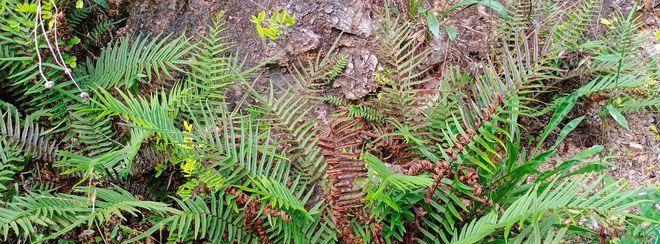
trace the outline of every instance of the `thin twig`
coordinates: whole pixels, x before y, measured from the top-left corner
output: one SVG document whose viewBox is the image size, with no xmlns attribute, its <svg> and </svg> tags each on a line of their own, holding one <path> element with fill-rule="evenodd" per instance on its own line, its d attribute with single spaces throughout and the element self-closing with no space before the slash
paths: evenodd
<svg viewBox="0 0 660 244">
<path fill-rule="evenodd" d="M 38 66 L 39 72 L 41 76 L 45 81 L 46 87 L 50 89 L 53 85 L 51 81 L 49 81 L 43 72 L 43 64 L 41 55 L 39 49 L 39 44 L 37 35 L 39 24 L 39 17 L 41 14 L 41 8 L 40 1 L 38 1 L 38 5 L 36 14 L 37 16 L 35 19 L 34 39 L 36 52 L 38 59 Z M 49 86 L 50 83 L 50 87 Z"/>
<path fill-rule="evenodd" d="M 71 69 L 67 66 L 60 49 L 57 32 L 57 18 L 58 10 L 56 4 L 51 0 L 50 1 L 55 9 L 55 15 L 53 21 L 54 25 L 53 26 L 53 39 L 54 46 L 51 42 L 45 27 L 44 21 L 41 15 L 42 6 L 40 1 L 37 1 L 37 8 L 35 20 L 34 38 L 36 51 L 38 59 L 38 63 L 40 75 L 46 81 L 45 86 L 50 89 L 54 86 L 54 81 L 49 81 L 43 72 L 43 60 L 40 51 L 37 32 L 40 28 L 52 57 L 53 56 L 58 67 L 61 68 L 68 77 L 80 92 L 81 98 L 85 101 L 88 99 L 89 95 L 80 88 L 72 74 Z"/>
</svg>

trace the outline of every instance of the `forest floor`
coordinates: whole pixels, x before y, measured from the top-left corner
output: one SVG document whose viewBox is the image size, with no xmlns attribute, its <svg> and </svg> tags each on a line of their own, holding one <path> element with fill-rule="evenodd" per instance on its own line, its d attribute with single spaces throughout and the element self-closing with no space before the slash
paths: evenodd
<svg viewBox="0 0 660 244">
<path fill-rule="evenodd" d="M 120 15 L 126 15 L 126 25 L 118 31 L 117 35 L 145 33 L 166 34 L 185 32 L 193 36 L 201 36 L 214 15 L 223 11 L 227 26 L 226 36 L 234 45 L 233 49 L 240 55 L 247 56 L 247 66 L 277 56 L 270 60 L 264 73 L 257 75 L 257 82 L 265 91 L 268 78 L 277 86 L 284 87 L 293 80 L 286 68 L 288 64 L 301 60 L 307 60 L 328 49 L 339 37 L 336 55 L 349 55 L 350 59 L 344 76 L 340 77 L 324 92 L 353 100 L 360 100 L 375 94 L 378 87 L 372 73 L 380 68 L 376 53 L 375 37 L 379 21 L 384 14 L 386 4 L 378 0 L 230 0 L 226 1 L 206 0 L 135 0 L 118 4 L 121 8 Z M 609 173 L 616 179 L 625 179 L 631 187 L 658 185 L 660 168 L 660 134 L 652 128 L 660 128 L 660 114 L 649 112 L 630 114 L 626 116 L 630 127 L 629 131 L 623 128 L 606 115 L 598 114 L 597 110 L 605 101 L 596 96 L 585 99 L 573 112 L 574 118 L 587 114 L 586 119 L 559 148 L 561 154 L 568 158 L 583 150 L 595 145 L 603 145 L 609 157 L 606 164 L 610 165 Z M 491 50 L 486 43 L 493 43 L 493 32 L 499 21 L 495 14 L 483 7 L 474 7 L 450 17 L 448 23 L 457 27 L 457 38 L 452 41 L 446 36 L 423 41 L 434 49 L 429 61 L 439 80 L 447 66 L 458 65 L 469 68 L 474 61 L 483 60 Z M 284 39 L 274 42 L 265 42 L 259 38 L 249 18 L 263 10 L 269 10 L 286 9 L 296 15 L 296 24 L 286 32 Z M 606 0 L 601 4 L 600 18 L 609 18 L 614 10 L 630 11 L 633 2 L 628 0 Z M 660 31 L 660 10 L 643 8 L 640 20 L 647 31 Z M 651 55 L 660 55 L 660 45 L 657 39 L 647 41 L 646 51 Z M 318 108 L 317 117 L 327 124 L 332 113 L 329 108 Z M 544 121 L 535 121 L 530 128 L 531 135 L 543 127 Z M 424 26 L 419 26 L 419 39 L 426 39 Z M 430 1 L 435 8 L 444 8 L 440 1 Z M 246 94 L 236 93 L 228 96 L 238 99 Z M 577 84 L 559 84 L 559 91 L 564 86 L 573 86 Z M 603 30 L 595 29 L 594 33 Z"/>
</svg>

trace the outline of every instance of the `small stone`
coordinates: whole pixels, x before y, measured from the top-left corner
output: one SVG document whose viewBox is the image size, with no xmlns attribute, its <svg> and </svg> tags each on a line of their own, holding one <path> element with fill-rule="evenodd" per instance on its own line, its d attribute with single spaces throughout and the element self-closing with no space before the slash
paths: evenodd
<svg viewBox="0 0 660 244">
<path fill-rule="evenodd" d="M 292 30 L 291 33 L 290 43 L 286 47 L 290 53 L 295 55 L 299 55 L 319 48 L 320 42 L 320 36 L 309 29 L 305 28 L 300 30 Z"/>
<path fill-rule="evenodd" d="M 632 148 L 633 148 L 634 151 L 643 151 L 644 147 L 640 144 L 636 143 L 631 143 L 628 145 Z"/>
<path fill-rule="evenodd" d="M 636 161 L 640 163 L 643 163 L 648 161 L 648 155 L 644 154 L 642 154 L 636 157 Z"/>
<path fill-rule="evenodd" d="M 332 6 L 328 6 L 324 9 L 325 13 L 329 13 L 328 14 L 333 12 L 333 10 Z"/>
</svg>

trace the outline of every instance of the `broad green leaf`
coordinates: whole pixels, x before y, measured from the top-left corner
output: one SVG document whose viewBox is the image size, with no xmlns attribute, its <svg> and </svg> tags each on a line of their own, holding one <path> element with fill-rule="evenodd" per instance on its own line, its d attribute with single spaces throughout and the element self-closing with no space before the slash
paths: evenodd
<svg viewBox="0 0 660 244">
<path fill-rule="evenodd" d="M 590 173 L 607 170 L 609 168 L 601 164 L 593 163 L 595 164 L 589 164 L 578 169 L 570 172 L 561 176 L 561 178 L 564 178 L 569 177 L 575 175 L 585 174 Z"/>
<path fill-rule="evenodd" d="M 597 145 L 592 147 L 591 147 L 575 155 L 572 159 L 579 160 L 587 158 L 592 156 L 603 151 L 604 149 L 605 148 L 601 145 Z"/>
<path fill-rule="evenodd" d="M 445 30 L 450 40 L 454 41 L 457 37 L 457 30 L 455 26 L 445 26 Z"/>
<path fill-rule="evenodd" d="M 622 56 L 619 54 L 609 54 L 607 55 L 600 55 L 595 57 L 596 60 L 608 62 L 617 62 L 622 59 Z"/>
<path fill-rule="evenodd" d="M 579 95 L 577 92 L 575 92 L 563 99 L 563 100 L 559 105 L 553 114 L 548 124 L 541 135 L 540 140 L 536 143 L 538 143 L 535 148 L 534 151 L 538 150 L 542 145 L 545 140 L 568 114 L 572 109 L 576 103 Z"/>
<path fill-rule="evenodd" d="M 493 10 L 497 13 L 504 19 L 508 19 L 508 11 L 504 5 L 498 1 L 494 0 L 464 0 L 454 5 L 449 10 L 453 10 L 460 7 L 468 7 L 472 5 L 478 4 L 489 8 Z"/>
<path fill-rule="evenodd" d="M 553 147 L 557 147 L 565 138 L 565 137 L 579 125 L 582 120 L 584 120 L 585 116 L 581 116 L 581 117 L 575 119 L 571 121 L 565 126 L 564 127 L 557 138 L 557 139 Z"/>
<path fill-rule="evenodd" d="M 606 106 L 606 108 L 611 116 L 613 117 L 616 122 L 626 129 L 629 130 L 629 126 L 627 121 L 625 117 L 622 115 L 620 111 L 610 104 Z"/>
<path fill-rule="evenodd" d="M 77 0 L 75 6 L 78 10 L 79 9 L 83 8 L 84 4 L 83 0 Z"/>
<path fill-rule="evenodd" d="M 28 13 L 36 13 L 37 9 L 37 5 L 35 4 L 19 4 L 17 5 L 17 9 L 19 12 Z"/>
<path fill-rule="evenodd" d="M 440 23 L 434 13 L 430 12 L 428 13 L 427 14 L 427 23 L 429 30 L 433 35 L 435 37 L 439 37 L 440 33 Z"/>
</svg>

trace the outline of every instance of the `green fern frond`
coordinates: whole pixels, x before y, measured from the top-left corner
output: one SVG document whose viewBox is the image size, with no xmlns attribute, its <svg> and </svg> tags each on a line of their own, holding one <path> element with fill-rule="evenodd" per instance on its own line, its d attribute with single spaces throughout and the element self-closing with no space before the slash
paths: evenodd
<svg viewBox="0 0 660 244">
<path fill-rule="evenodd" d="M 0 136 L 9 143 L 28 154 L 49 162 L 58 161 L 55 153 L 58 148 L 56 143 L 48 138 L 46 131 L 37 124 L 33 122 L 26 123 L 20 120 L 18 113 L 8 110 L 6 111 L 0 110 Z"/>
<path fill-rule="evenodd" d="M 328 95 L 323 98 L 323 102 L 324 101 L 329 104 L 336 106 L 344 106 L 348 104 L 348 101 L 345 99 L 344 98 L 332 95 Z"/>
<path fill-rule="evenodd" d="M 224 33 L 226 29 L 224 21 L 224 14 L 222 12 L 214 18 L 213 24 L 209 26 L 209 31 L 203 38 L 196 43 L 191 64 L 192 72 L 188 72 L 190 77 L 189 81 L 198 91 L 197 97 L 220 103 L 224 97 L 222 90 L 230 86 L 236 81 L 249 74 L 254 68 L 241 72 L 242 66 L 235 57 L 229 54 L 229 50 L 231 45 Z"/>
<path fill-rule="evenodd" d="M 213 195 L 208 204 L 201 198 L 193 198 L 183 201 L 184 200 L 175 199 L 180 210 L 174 211 L 172 215 L 162 220 L 145 232 L 127 241 L 129 243 L 145 238 L 164 227 L 171 233 L 173 241 L 182 241 L 186 238 L 190 238 L 193 240 L 201 240 L 206 239 L 214 243 L 224 241 L 229 242 L 254 243 L 261 238 L 257 234 L 245 229 L 243 225 L 243 215 L 235 213 L 231 202 L 227 202 L 223 197 L 217 197 Z"/>
<path fill-rule="evenodd" d="M 378 36 L 380 55 L 382 56 L 379 60 L 383 60 L 384 71 L 374 73 L 376 82 L 382 85 L 380 93 L 378 94 L 377 107 L 384 114 L 394 118 L 398 121 L 410 124 L 416 124 L 420 117 L 421 111 L 420 106 L 428 97 L 420 86 L 428 81 L 424 76 L 430 67 L 424 63 L 431 51 L 430 49 L 425 47 L 413 37 L 414 31 L 411 24 L 407 23 L 403 23 L 399 20 L 387 19 L 384 24 Z"/>
<path fill-rule="evenodd" d="M 503 230 L 505 238 L 513 234 L 511 230 L 517 225 L 522 229 L 522 233 L 529 234 L 526 238 L 540 239 L 546 234 L 534 231 L 525 233 L 526 228 L 534 228 L 542 221 L 553 216 L 561 216 L 553 222 L 559 224 L 566 220 L 581 216 L 588 216 L 593 213 L 606 214 L 617 214 L 634 204 L 623 200 L 634 195 L 634 191 L 623 191 L 623 187 L 612 184 L 600 190 L 595 190 L 597 185 L 601 182 L 602 177 L 591 183 L 587 176 L 582 178 L 571 178 L 562 182 L 553 182 L 542 191 L 537 187 L 529 190 L 526 194 L 515 201 L 500 214 L 496 212 L 491 212 L 480 219 L 476 219 L 456 233 L 452 239 L 451 243 L 476 243 L 498 230 Z"/>
<path fill-rule="evenodd" d="M 348 116 L 353 117 L 357 117 L 365 119 L 365 120 L 373 122 L 382 124 L 386 121 L 386 117 L 378 112 L 376 109 L 370 106 L 360 105 L 348 105 L 348 110 L 347 108 Z"/>
<path fill-rule="evenodd" d="M 105 20 L 100 22 L 93 27 L 88 33 L 88 38 L 90 39 L 86 39 L 86 43 L 99 42 L 100 42 L 105 35 L 110 31 L 114 29 L 115 29 L 116 25 L 124 21 L 124 19 L 120 19 L 120 20 L 113 21 L 109 21 Z"/>
<path fill-rule="evenodd" d="M 159 36 L 152 37 L 146 36 L 138 36 L 135 38 L 125 38 L 123 41 L 112 44 L 103 51 L 93 66 L 89 59 L 80 79 L 83 83 L 84 82 L 106 88 L 121 87 L 130 88 L 139 82 L 146 82 L 154 78 L 160 78 L 164 75 L 169 77 L 171 70 L 176 71 L 182 71 L 180 66 L 188 63 L 185 57 L 193 47 L 190 43 L 188 38 L 182 36 L 173 40 L 168 36 L 163 37 Z"/>
<path fill-rule="evenodd" d="M 131 140 L 122 148 L 107 152 L 94 157 L 87 157 L 68 152 L 61 151 L 57 153 L 64 158 L 53 166 L 64 169 L 63 174 L 74 174 L 83 173 L 82 179 L 77 183 L 79 184 L 88 179 L 92 179 L 104 175 L 113 177 L 126 178 L 131 172 L 132 168 L 132 164 L 143 142 L 151 133 L 141 129 L 131 129 Z"/>
<path fill-rule="evenodd" d="M 127 220 L 123 213 L 127 213 L 132 216 L 136 216 L 142 212 L 140 211 L 146 211 L 161 215 L 165 213 L 173 212 L 177 211 L 167 204 L 159 202 L 147 201 L 140 200 L 129 192 L 117 186 L 108 189 L 104 188 L 91 188 L 87 187 L 79 189 L 79 192 L 85 193 L 96 198 L 92 204 L 94 207 L 88 217 L 88 225 L 91 225 L 92 221 L 102 224 L 114 221 L 112 217 L 116 217 L 122 220 Z"/>
<path fill-rule="evenodd" d="M 331 82 L 343 71 L 350 60 L 349 55 L 342 55 L 337 58 L 337 48 L 339 41 L 342 38 L 343 34 L 342 32 L 335 40 L 328 50 L 319 52 L 314 60 L 309 60 L 305 65 L 300 59 L 293 65 L 289 71 L 293 75 L 295 83 L 295 89 L 308 96 L 313 98 L 323 93 L 324 87 Z"/>
<path fill-rule="evenodd" d="M 83 190 L 91 195 L 92 199 L 81 196 L 66 194 L 53 194 L 46 192 L 29 192 L 23 196 L 17 196 L 0 209 L 0 231 L 3 235 L 3 239 L 7 240 L 11 232 L 18 238 L 26 239 L 30 238 L 33 242 L 46 242 L 65 234 L 82 225 L 85 221 L 94 222 L 101 224 L 106 223 L 114 216 L 122 218 L 124 212 L 134 215 L 142 211 L 151 211 L 157 214 L 173 211 L 167 204 L 139 200 L 123 189 L 116 187 L 112 189 L 105 189 L 87 188 Z"/>
<path fill-rule="evenodd" d="M 326 72 L 325 76 L 326 80 L 331 81 L 335 79 L 346 67 L 349 61 L 349 56 L 347 55 L 343 55 L 336 59 L 334 64 L 329 71 Z"/>
<path fill-rule="evenodd" d="M 69 26 L 71 29 L 75 29 L 80 26 L 81 23 L 87 19 L 89 15 L 92 11 L 92 6 L 85 6 L 85 7 L 78 9 L 72 9 L 69 11 L 67 11 L 68 15 L 67 14 L 67 19 Z"/>
<path fill-rule="evenodd" d="M 117 90 L 117 92 L 123 101 L 121 101 L 105 89 L 99 88 L 94 90 L 95 96 L 92 101 L 96 107 L 90 108 L 90 111 L 98 111 L 98 117 L 113 116 L 120 116 L 138 127 L 155 132 L 161 137 L 175 143 L 183 143 L 183 137 L 181 132 L 174 124 L 174 117 L 178 113 L 177 109 L 185 97 L 187 90 L 183 90 L 179 85 L 170 90 L 169 94 L 165 92 L 151 96 L 148 100 L 145 97 L 137 96 Z"/>
<path fill-rule="evenodd" d="M 394 172 L 375 156 L 368 153 L 363 153 L 361 157 L 371 174 L 383 181 L 380 183 L 379 192 L 392 187 L 400 191 L 408 192 L 428 187 L 433 184 L 433 179 L 427 176 L 417 176 L 398 174 Z"/>
<path fill-rule="evenodd" d="M 585 41 L 585 36 L 590 26 L 592 26 L 596 22 L 595 18 L 600 0 L 584 0 L 576 4 L 578 5 L 574 11 L 569 11 L 569 13 L 565 20 L 561 22 L 559 26 L 557 26 L 556 30 L 553 34 L 554 43 L 568 50 L 573 50 Z"/>
<path fill-rule="evenodd" d="M 76 138 L 70 147 L 78 144 L 81 152 L 91 157 L 93 157 L 108 152 L 117 148 L 118 144 L 114 139 L 117 137 L 115 132 L 112 127 L 112 121 L 111 117 L 105 117 L 99 116 L 94 111 L 90 111 L 89 105 L 83 104 L 78 104 L 73 106 L 73 111 L 71 116 L 73 119 L 70 126 L 72 133 L 67 137 Z"/>
<path fill-rule="evenodd" d="M 318 124 L 315 120 L 309 118 L 312 108 L 309 104 L 309 99 L 296 93 L 290 88 L 280 95 L 276 97 L 273 87 L 271 86 L 268 98 L 262 100 L 261 108 L 257 109 L 263 114 L 275 133 L 274 137 L 282 143 L 292 144 L 286 148 L 285 152 L 290 159 L 294 162 L 294 167 L 307 176 L 309 180 L 313 181 L 322 177 L 327 167 L 324 162 L 321 150 L 317 145 Z"/>
<path fill-rule="evenodd" d="M 621 104 L 619 104 L 620 108 L 619 108 L 621 112 L 637 112 L 645 110 L 647 111 L 660 112 L 660 96 L 654 96 L 647 98 L 634 98 L 630 97 L 622 100 Z"/>
<path fill-rule="evenodd" d="M 0 197 L 0 204 L 4 204 L 4 202 L 8 197 L 9 194 L 7 193 L 12 187 L 11 185 L 15 182 L 14 177 L 20 170 L 21 164 L 25 162 L 25 158 L 21 155 L 21 151 L 14 147 L 3 139 L 0 139 Z"/>
<path fill-rule="evenodd" d="M 301 200 L 291 192 L 291 190 L 282 183 L 267 177 L 261 176 L 259 177 L 251 178 L 251 184 L 254 188 L 244 188 L 248 191 L 262 196 L 262 201 L 270 203 L 268 204 L 275 208 L 281 208 L 287 210 L 291 215 L 300 214 L 305 217 L 311 219 Z"/>
</svg>

